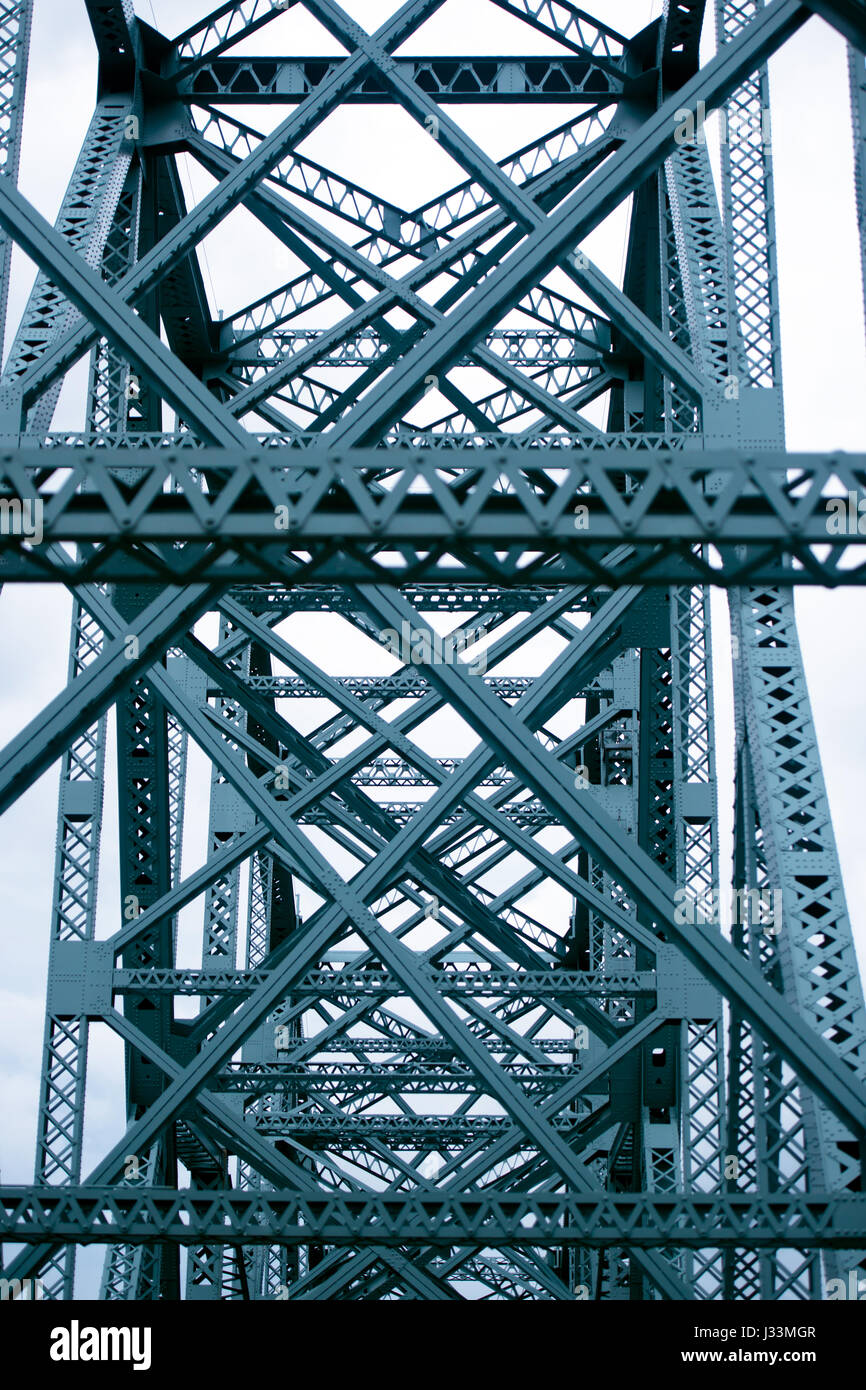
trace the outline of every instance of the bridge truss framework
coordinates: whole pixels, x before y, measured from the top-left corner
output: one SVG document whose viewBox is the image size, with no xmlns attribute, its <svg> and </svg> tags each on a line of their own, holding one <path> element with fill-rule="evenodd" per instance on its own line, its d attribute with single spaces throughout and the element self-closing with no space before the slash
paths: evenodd
<svg viewBox="0 0 866 1390">
<path fill-rule="evenodd" d="M 131 0 L 84 0 L 99 54 L 98 103 L 54 228 L 16 190 L 32 0 L 0 0 L 0 312 L 5 313 L 13 241 L 40 269 L 0 379 L 0 581 L 65 585 L 74 599 L 67 688 L 3 750 L 0 811 L 60 760 L 56 863 L 34 1185 L 0 1188 L 0 1234 L 12 1247 L 6 1277 L 40 1280 L 44 1298 L 74 1298 L 78 1248 L 104 1244 L 103 1299 L 815 1299 L 866 1264 L 866 1012 L 797 637 L 792 585 L 862 583 L 866 456 L 788 455 L 784 443 L 768 60 L 818 12 L 849 40 L 859 223 L 866 256 L 866 26 L 855 0 L 666 0 L 662 18 L 628 36 L 568 0 L 488 0 L 492 18 L 525 28 L 525 56 L 429 55 L 418 34 L 444 0 L 408 0 L 372 35 L 331 0 L 231 0 L 171 40 L 134 15 Z M 412 209 L 305 154 L 309 138 L 346 104 L 399 111 L 453 162 L 455 181 Z M 721 929 L 709 584 L 729 590 L 736 731 L 734 921 Z M 274 242 L 282 274 L 251 304 L 214 309 L 202 273 L 206 237 L 231 227 L 243 247 L 241 208 Z M 88 1050 L 105 1027 L 124 1041 L 125 1130 L 89 1173 L 83 1171 Z M 111 709 L 116 729 L 120 897 L 111 936 L 95 932 Z M 484 152 L 462 107 L 545 111 L 546 132 L 502 158 Z M 184 832 L 197 808 L 186 766 L 192 741 L 211 769 L 206 858 L 190 869 Z M 586 239 L 625 203 L 629 234 L 621 285 L 588 259 Z M 86 428 L 51 432 L 65 374 L 89 360 Z M 197 902 L 204 914 L 200 967 L 178 961 L 178 913 Z M 305 57 L 291 38 L 301 10 L 329 32 L 335 52 Z M 726 113 L 718 186 L 698 120 L 714 108 Z M 370 653 L 368 673 L 332 675 L 341 634 Z M 211 191 L 188 202 L 178 157 L 207 173 Z M 701 31 L 715 19 L 716 56 L 701 62 Z M 459 622 L 461 660 L 443 640 Z"/>
</svg>

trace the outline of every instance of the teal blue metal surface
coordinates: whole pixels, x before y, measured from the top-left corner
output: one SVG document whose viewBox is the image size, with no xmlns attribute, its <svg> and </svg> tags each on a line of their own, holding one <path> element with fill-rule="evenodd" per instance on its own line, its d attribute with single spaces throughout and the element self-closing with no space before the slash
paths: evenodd
<svg viewBox="0 0 866 1390">
<path fill-rule="evenodd" d="M 792 586 L 864 583 L 866 456 L 785 451 L 768 60 L 805 25 L 828 21 L 862 45 L 860 5 L 680 0 L 634 35 L 565 0 L 490 0 L 490 54 L 430 55 L 417 34 L 443 0 L 409 0 L 371 35 L 330 0 L 230 0 L 177 37 L 159 34 L 124 0 L 85 0 L 100 63 L 96 110 L 53 229 L 15 187 L 31 9 L 12 4 L 1 61 L 0 294 L 15 241 L 39 268 L 0 381 L 0 582 L 66 585 L 75 595 L 67 688 L 0 755 L 0 810 L 61 759 L 55 879 L 34 1183 L 0 1186 L 0 1238 L 21 1247 L 4 1272 L 61 1301 L 94 1294 L 76 1252 L 104 1245 L 104 1300 L 815 1300 L 866 1272 L 866 1011 L 794 618 Z M 381 169 L 355 176 L 306 144 L 340 108 L 414 123 L 451 179 L 403 207 Z M 253 300 L 229 284 L 217 306 L 204 243 L 240 210 L 274 253 Z M 120 1137 L 86 1170 L 88 1055 L 103 1032 L 122 1042 Z M 717 766 L 710 584 L 728 590 L 732 644 L 736 769 Z M 500 112 L 504 131 L 525 105 L 543 134 L 492 155 L 469 129 L 468 107 Z M 630 198 L 623 275 L 614 283 L 584 251 L 585 239 Z M 80 430 L 51 429 L 66 374 L 90 354 Z M 863 234 L 864 54 L 850 48 L 858 212 Z M 734 881 L 724 882 L 717 810 L 735 770 Z M 346 56 L 313 55 L 289 36 L 302 12 L 328 30 Z M 727 115 L 718 182 L 699 126 L 714 107 Z M 187 155 L 209 175 L 209 191 L 189 207 L 178 161 Z M 119 894 L 97 931 L 97 880 L 111 856 Z M 503 17 L 526 33 L 522 54 L 497 46 Z M 105 800 L 116 784 L 118 845 L 103 834 Z M 717 52 L 701 65 L 701 35 L 715 18 Z M 179 923 L 200 912 L 194 959 Z"/>
</svg>

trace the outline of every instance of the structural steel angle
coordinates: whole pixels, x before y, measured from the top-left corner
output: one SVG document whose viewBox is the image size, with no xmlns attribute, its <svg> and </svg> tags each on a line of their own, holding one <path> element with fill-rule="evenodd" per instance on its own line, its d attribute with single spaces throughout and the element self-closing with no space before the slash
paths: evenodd
<svg viewBox="0 0 866 1390">
<path fill-rule="evenodd" d="M 92 1296 L 79 1249 L 104 1245 L 102 1299 L 388 1299 L 813 1300 L 866 1269 L 866 1010 L 793 613 L 792 586 L 865 583 L 866 454 L 789 453 L 785 441 L 768 61 L 805 25 L 832 24 L 848 41 L 860 247 L 866 266 L 866 36 L 861 3 L 665 0 L 662 15 L 633 35 L 610 26 L 601 0 L 478 0 L 489 53 L 436 53 L 426 22 L 459 23 L 457 0 L 408 0 L 371 34 L 331 0 L 228 0 L 175 38 L 157 31 L 125 0 L 83 0 L 100 61 L 95 110 L 54 227 L 16 189 L 33 0 L 0 0 L 0 325 L 15 243 L 38 271 L 0 375 L 0 582 L 10 606 L 21 583 L 58 585 L 74 599 L 67 684 L 0 756 L 0 812 L 59 763 L 59 802 L 34 1182 L 0 1187 L 6 1281 L 37 1279 L 49 1300 Z M 733 881 L 720 868 L 710 585 L 728 591 L 736 751 Z M 111 1033 L 123 1049 L 111 1121 L 96 1133 L 92 1060 Z M 54 427 L 64 381 L 87 362 L 86 409 L 78 428 Z M 611 234 L 626 227 L 622 274 L 612 281 L 585 250 L 592 233 Z M 344 106 L 356 128 L 388 119 L 391 137 L 359 154 L 337 131 Z M 701 126 L 704 112 L 725 112 L 717 177 Z M 218 273 L 220 237 L 243 249 L 234 283 Z M 117 791 L 117 847 L 104 834 L 105 799 Z M 110 860 L 120 897 L 109 904 L 98 873 Z M 190 947 L 190 913 L 200 913 L 201 950 Z"/>
</svg>

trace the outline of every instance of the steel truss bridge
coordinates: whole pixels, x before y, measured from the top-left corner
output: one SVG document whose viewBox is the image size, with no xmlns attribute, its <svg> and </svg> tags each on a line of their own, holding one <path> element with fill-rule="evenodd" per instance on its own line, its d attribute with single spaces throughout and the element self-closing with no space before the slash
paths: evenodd
<svg viewBox="0 0 866 1390">
<path fill-rule="evenodd" d="M 13 243 L 39 268 L 0 380 L 0 582 L 48 582 L 73 596 L 67 688 L 4 747 L 0 810 L 60 762 L 57 842 L 34 1184 L 0 1187 L 7 1279 L 39 1279 L 46 1299 L 82 1296 L 75 1255 L 91 1242 L 104 1246 L 103 1299 L 816 1299 L 866 1266 L 866 1012 L 794 620 L 793 584 L 863 584 L 866 455 L 789 455 L 784 441 L 768 60 L 805 25 L 833 24 L 848 40 L 860 233 L 866 231 L 866 20 L 860 0 L 672 0 L 642 32 L 618 33 L 590 0 L 481 0 L 491 52 L 460 54 L 459 4 L 408 0 L 370 34 L 331 0 L 229 0 L 176 37 L 158 33 L 124 0 L 83 0 L 100 60 L 96 109 L 53 228 L 16 189 L 33 0 L 0 0 L 0 307 L 5 315 Z M 720 889 L 709 585 L 729 593 L 736 743 L 733 883 L 744 910 L 726 927 L 703 910 Z M 110 1032 L 124 1044 L 113 1147 L 85 1171 L 87 1062 Z M 354 180 L 342 106 L 394 122 L 374 176 Z M 621 209 L 628 229 L 623 273 L 616 283 L 588 257 L 588 239 Z M 207 248 L 221 235 L 259 286 L 244 304 L 235 285 L 206 288 Z M 63 380 L 83 360 L 90 371 L 80 432 L 52 430 Z M 207 852 L 191 864 L 188 833 L 202 801 L 189 746 L 210 768 Z M 109 856 L 120 872 L 110 934 L 96 934 L 98 867 Z M 718 178 L 691 114 L 719 109 L 728 119 Z M 204 917 L 200 957 L 183 951 L 177 916 L 190 905 Z M 450 16 L 458 51 L 432 55 L 425 22 Z M 119 845 L 102 843 L 105 791 L 117 785 Z M 501 147 L 489 154 L 474 133 L 495 116 Z M 202 194 L 185 192 L 180 159 L 200 169 Z M 431 657 L 456 628 L 461 658 Z M 422 198 L 381 196 L 428 178 Z"/>
</svg>

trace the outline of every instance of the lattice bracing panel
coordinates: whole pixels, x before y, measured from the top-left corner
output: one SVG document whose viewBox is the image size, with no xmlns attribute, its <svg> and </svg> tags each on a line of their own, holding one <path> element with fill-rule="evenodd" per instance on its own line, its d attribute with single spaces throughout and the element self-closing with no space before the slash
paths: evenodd
<svg viewBox="0 0 866 1390">
<path fill-rule="evenodd" d="M 830 532 L 827 503 L 866 497 L 865 459 L 784 452 L 766 62 L 807 19 L 796 0 L 718 0 L 718 54 L 700 66 L 706 4 L 679 0 L 638 33 L 618 33 L 600 1 L 488 0 L 480 53 L 425 49 L 424 22 L 462 12 L 446 0 L 407 0 L 369 34 L 332 0 L 228 0 L 177 37 L 158 35 L 127 0 L 86 0 L 100 65 L 98 106 L 54 229 L 0 178 L 0 227 L 39 268 L 2 380 L 0 578 L 14 603 L 14 582 L 60 582 L 75 591 L 69 686 L 4 750 L 0 810 L 61 759 L 59 829 L 35 1184 L 0 1188 L 0 1237 L 23 1245 L 6 1272 L 71 1299 L 78 1245 L 106 1245 L 101 1297 L 112 1300 L 736 1300 L 821 1298 L 829 1273 L 859 1267 L 866 1245 L 861 1185 L 866 1015 L 793 617 L 791 583 L 864 582 L 860 534 Z M 731 770 L 717 767 L 709 588 L 715 581 L 731 593 L 737 750 L 733 920 L 723 914 L 717 807 Z M 123 1043 L 115 1145 L 83 1173 L 88 1041 L 109 1031 Z M 14 163 L 14 85 L 24 70 L 27 9 L 0 59 L 0 130 Z M 79 429 L 50 429 L 62 384 L 89 354 L 89 392 Z M 684 113 L 727 111 L 720 180 Z M 362 170 L 332 136 L 345 107 L 357 131 L 377 129 Z M 586 250 L 626 228 L 622 273 L 612 281 Z M 111 854 L 120 892 L 96 930 L 97 869 Z M 297 37 L 300 16 L 324 26 L 342 53 L 312 54 Z M 119 845 L 100 842 L 103 791 L 116 784 Z M 216 247 L 236 246 L 235 279 Z"/>
</svg>

